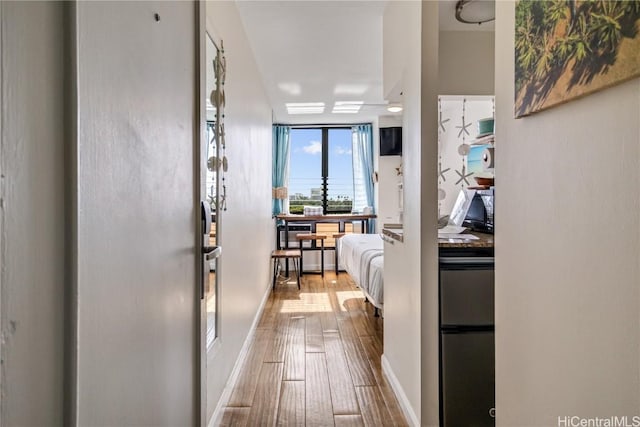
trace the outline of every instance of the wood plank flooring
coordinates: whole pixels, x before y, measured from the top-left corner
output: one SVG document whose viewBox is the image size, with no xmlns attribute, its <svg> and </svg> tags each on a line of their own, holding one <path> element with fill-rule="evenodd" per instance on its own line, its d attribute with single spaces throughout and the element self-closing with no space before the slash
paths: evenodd
<svg viewBox="0 0 640 427">
<path fill-rule="evenodd" d="M 319 275 L 303 275 L 302 290 L 298 291 L 295 277 L 279 281 L 267 302 L 243 366 L 224 409 L 221 426 L 408 426 L 395 397 L 381 370 L 383 320 L 373 316 L 373 306 L 365 303 L 363 296 L 346 273 L 325 272 L 324 279 Z"/>
</svg>

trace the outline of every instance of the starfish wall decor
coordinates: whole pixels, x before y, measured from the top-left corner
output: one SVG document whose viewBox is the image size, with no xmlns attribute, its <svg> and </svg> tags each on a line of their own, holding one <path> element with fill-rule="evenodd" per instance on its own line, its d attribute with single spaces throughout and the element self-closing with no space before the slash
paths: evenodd
<svg viewBox="0 0 640 427">
<path fill-rule="evenodd" d="M 466 133 L 467 136 L 470 136 L 470 134 L 467 128 L 473 123 L 465 124 L 465 118 L 463 114 L 462 119 L 462 125 L 458 126 L 455 127 L 461 130 L 458 132 L 458 138 L 459 138 L 464 134 L 462 133 Z"/>
<path fill-rule="evenodd" d="M 466 166 L 463 164 L 461 171 L 455 170 L 455 171 L 458 175 L 460 177 L 457 182 L 456 180 L 456 185 L 460 183 L 464 180 L 464 182 L 468 185 L 470 185 L 469 181 L 466 179 L 474 174 L 473 172 L 467 173 L 466 172 Z"/>
<path fill-rule="evenodd" d="M 442 132 L 446 132 L 446 129 L 444 125 L 446 123 L 451 120 L 449 118 L 445 119 L 443 119 L 442 115 L 442 111 L 440 111 L 439 114 L 439 126 L 441 127 L 442 131 Z"/>
<path fill-rule="evenodd" d="M 439 176 L 442 178 L 443 182 L 447 182 L 446 181 L 445 173 L 449 171 L 451 168 L 442 169 L 442 162 L 439 162 Z"/>
</svg>

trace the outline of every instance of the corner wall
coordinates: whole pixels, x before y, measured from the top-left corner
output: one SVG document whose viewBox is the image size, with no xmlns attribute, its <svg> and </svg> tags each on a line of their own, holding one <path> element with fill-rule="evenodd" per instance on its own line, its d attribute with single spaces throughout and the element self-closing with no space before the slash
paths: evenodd
<svg viewBox="0 0 640 427">
<path fill-rule="evenodd" d="M 494 31 L 440 31 L 439 36 L 439 78 L 438 82 L 440 95 L 494 95 L 494 49 Z"/>
<path fill-rule="evenodd" d="M 640 80 L 636 79 L 518 120 L 513 118 L 514 80 L 514 2 L 496 2 L 496 138 L 500 148 L 495 152 L 500 170 L 496 210 L 496 402 L 498 426 L 558 425 L 558 416 L 600 417 L 639 415 L 640 389 L 640 261 Z"/>
<path fill-rule="evenodd" d="M 437 155 L 438 111 L 437 106 L 439 74 L 438 43 L 439 37 L 438 28 L 439 2 L 423 2 L 422 11 L 421 38 L 422 42 L 420 51 L 421 65 L 421 145 L 420 168 L 421 172 L 420 205 L 420 229 L 421 233 L 420 254 L 420 297 L 421 345 L 420 349 L 421 359 L 421 426 L 439 426 L 439 325 L 438 278 L 437 199 Z"/>
<path fill-rule="evenodd" d="M 385 242 L 384 279 L 385 286 L 384 317 L 384 358 L 395 383 L 400 389 L 398 395 L 404 408 L 410 412 L 408 421 L 419 423 L 421 403 L 421 351 L 420 347 L 421 333 L 421 228 L 422 170 L 421 157 L 423 148 L 421 132 L 421 93 L 420 70 L 421 40 L 420 36 L 421 20 L 420 8 L 431 7 L 431 3 L 394 1 L 387 4 L 384 17 L 402 22 L 407 35 L 405 46 L 407 61 L 402 68 L 402 76 L 400 83 L 403 93 L 403 160 L 404 216 L 403 220 L 404 232 L 404 242 L 391 245 Z"/>
<path fill-rule="evenodd" d="M 2 337 L 1 420 L 1 425 L 63 425 L 64 368 L 65 230 L 65 103 L 65 9 L 54 2 L 0 2 L 2 111 L 0 152 L 1 172 L 0 196 L 1 290 Z"/>
<path fill-rule="evenodd" d="M 271 166 L 272 146 L 271 109 L 250 47 L 235 2 L 207 1 L 206 6 L 208 31 L 213 31 L 215 39 L 223 39 L 227 64 L 225 124 L 227 146 L 226 153 L 229 160 L 229 171 L 226 176 L 228 210 L 223 213 L 223 224 L 220 233 L 220 243 L 222 247 L 221 268 L 222 281 L 219 291 L 219 326 L 220 346 L 209 358 L 207 383 L 208 417 L 210 417 L 220 397 L 258 310 L 261 301 L 270 285 L 270 251 L 274 247 L 275 229 L 271 214 Z"/>
</svg>

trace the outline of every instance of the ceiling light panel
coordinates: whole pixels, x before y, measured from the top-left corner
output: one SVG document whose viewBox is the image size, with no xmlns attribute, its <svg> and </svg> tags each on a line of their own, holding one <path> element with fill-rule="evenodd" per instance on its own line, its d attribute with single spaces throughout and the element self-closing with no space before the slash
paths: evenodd
<svg viewBox="0 0 640 427">
<path fill-rule="evenodd" d="M 292 83 L 282 82 L 277 85 L 279 89 L 283 92 L 292 96 L 299 96 L 301 93 L 301 87 L 299 83 Z"/>
<path fill-rule="evenodd" d="M 288 114 L 294 115 L 297 114 L 320 114 L 324 113 L 325 108 L 325 104 L 322 102 L 311 102 L 307 103 L 286 103 L 285 105 L 287 109 Z"/>
<path fill-rule="evenodd" d="M 369 85 L 365 84 L 337 84 L 334 88 L 334 95 L 341 96 L 351 96 L 358 97 L 363 95 L 370 89 Z"/>
<path fill-rule="evenodd" d="M 363 104 L 363 101 L 337 101 L 334 105 L 332 112 L 334 114 L 357 114 L 360 110 Z"/>
</svg>

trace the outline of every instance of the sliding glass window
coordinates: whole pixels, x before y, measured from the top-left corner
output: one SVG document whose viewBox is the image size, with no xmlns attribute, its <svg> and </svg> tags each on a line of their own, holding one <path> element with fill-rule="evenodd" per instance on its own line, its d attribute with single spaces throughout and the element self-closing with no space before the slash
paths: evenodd
<svg viewBox="0 0 640 427">
<path fill-rule="evenodd" d="M 290 134 L 291 147 L 290 152 L 289 195 L 289 211 L 293 214 L 303 213 L 303 206 L 315 206 L 322 207 L 323 214 L 340 213 L 351 213 L 353 204 L 354 192 L 352 150 L 352 128 L 326 127 L 317 128 L 292 128 Z"/>
</svg>

